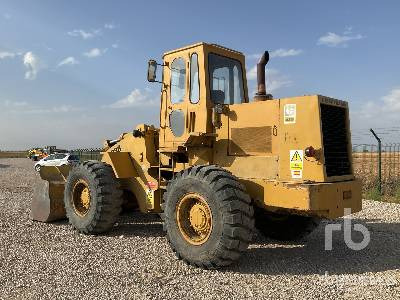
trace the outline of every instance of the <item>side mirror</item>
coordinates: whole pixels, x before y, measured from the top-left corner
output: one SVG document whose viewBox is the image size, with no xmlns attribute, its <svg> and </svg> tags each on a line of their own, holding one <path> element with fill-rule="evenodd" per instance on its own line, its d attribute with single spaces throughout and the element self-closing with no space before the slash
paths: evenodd
<svg viewBox="0 0 400 300">
<path fill-rule="evenodd" d="M 156 80 L 157 62 L 154 60 L 149 60 L 148 65 L 147 80 L 150 82 L 155 82 Z"/>
</svg>

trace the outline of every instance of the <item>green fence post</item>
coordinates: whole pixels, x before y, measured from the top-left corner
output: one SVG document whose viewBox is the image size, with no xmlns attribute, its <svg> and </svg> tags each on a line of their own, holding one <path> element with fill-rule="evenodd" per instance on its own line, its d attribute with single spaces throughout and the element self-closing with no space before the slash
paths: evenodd
<svg viewBox="0 0 400 300">
<path fill-rule="evenodd" d="M 370 130 L 376 139 L 378 143 L 378 190 L 380 194 L 381 196 L 382 194 L 382 159 L 381 155 L 382 149 L 381 144 L 381 140 L 376 134 L 372 128 Z"/>
</svg>

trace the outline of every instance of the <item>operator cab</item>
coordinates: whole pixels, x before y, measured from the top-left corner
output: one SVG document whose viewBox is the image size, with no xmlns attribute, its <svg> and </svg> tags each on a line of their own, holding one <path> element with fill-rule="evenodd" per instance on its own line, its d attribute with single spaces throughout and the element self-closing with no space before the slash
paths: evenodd
<svg viewBox="0 0 400 300">
<path fill-rule="evenodd" d="M 215 44 L 199 43 L 168 52 L 163 55 L 163 64 L 158 64 L 153 60 L 149 60 L 148 81 L 157 83 L 156 76 L 157 65 L 162 66 L 162 79 L 160 121 L 160 149 L 173 150 L 186 145 L 188 140 L 195 136 L 201 136 L 213 134 L 215 125 L 215 110 L 220 111 L 222 106 L 245 103 L 249 102 L 248 96 L 244 54 Z"/>
</svg>

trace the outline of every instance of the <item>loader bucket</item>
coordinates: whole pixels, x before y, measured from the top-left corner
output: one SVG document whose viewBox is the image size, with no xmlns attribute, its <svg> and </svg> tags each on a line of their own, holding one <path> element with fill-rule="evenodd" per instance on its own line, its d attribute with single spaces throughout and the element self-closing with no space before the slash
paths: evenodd
<svg viewBox="0 0 400 300">
<path fill-rule="evenodd" d="M 67 176 L 71 167 L 67 166 L 56 167 L 54 166 L 49 166 L 47 167 L 42 167 L 40 171 L 40 176 L 42 180 L 38 179 L 34 187 L 34 191 L 31 206 L 31 219 L 42 222 L 50 222 L 66 218 L 63 197 L 64 199 L 64 189 Z"/>
<path fill-rule="evenodd" d="M 55 182 L 65 184 L 67 178 L 70 170 L 72 166 L 66 165 L 62 166 L 45 166 L 40 169 L 40 177 L 44 180 L 51 182 Z"/>
</svg>

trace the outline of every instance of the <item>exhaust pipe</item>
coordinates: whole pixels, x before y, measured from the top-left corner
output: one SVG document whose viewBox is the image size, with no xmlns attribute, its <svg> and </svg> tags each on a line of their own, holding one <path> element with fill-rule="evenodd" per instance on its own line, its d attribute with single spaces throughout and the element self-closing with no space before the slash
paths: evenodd
<svg viewBox="0 0 400 300">
<path fill-rule="evenodd" d="M 254 101 L 263 101 L 272 99 L 272 95 L 266 93 L 265 69 L 265 67 L 269 60 L 269 53 L 270 52 L 266 51 L 264 53 L 257 64 L 257 93 L 255 94 Z"/>
</svg>

